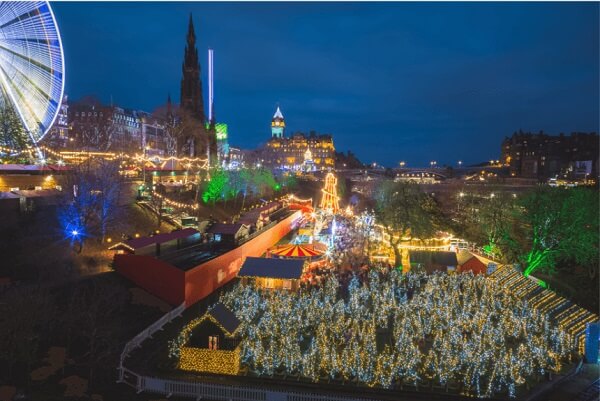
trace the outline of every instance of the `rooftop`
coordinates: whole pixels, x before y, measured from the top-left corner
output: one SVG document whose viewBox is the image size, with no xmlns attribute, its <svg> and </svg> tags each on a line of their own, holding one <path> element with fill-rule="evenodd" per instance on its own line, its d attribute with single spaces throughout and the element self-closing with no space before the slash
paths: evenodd
<svg viewBox="0 0 600 401">
<path fill-rule="evenodd" d="M 269 258 L 247 257 L 237 276 L 244 277 L 279 278 L 284 279 L 299 279 L 302 274 L 305 262 L 301 259 L 281 259 Z"/>
<path fill-rule="evenodd" d="M 456 253 L 447 251 L 410 251 L 410 263 L 419 263 L 427 265 L 457 266 L 458 263 Z"/>
<path fill-rule="evenodd" d="M 108 249 L 113 249 L 121 244 L 125 244 L 128 247 L 134 250 L 138 249 L 154 244 L 158 244 L 181 238 L 186 238 L 193 235 L 198 233 L 198 231 L 192 228 L 186 228 L 186 229 L 175 231 L 170 233 L 160 234 L 148 237 L 136 238 L 122 242 L 113 246 Z"/>
<path fill-rule="evenodd" d="M 0 164 L 0 174 L 6 174 L 10 173 L 15 174 L 48 173 L 54 173 L 68 171 L 72 170 L 69 166 L 49 165 L 36 165 L 14 164 Z"/>
<path fill-rule="evenodd" d="M 232 311 L 228 309 L 223 303 L 218 303 L 206 313 L 210 315 L 227 331 L 229 335 L 233 335 L 241 323 Z"/>
</svg>

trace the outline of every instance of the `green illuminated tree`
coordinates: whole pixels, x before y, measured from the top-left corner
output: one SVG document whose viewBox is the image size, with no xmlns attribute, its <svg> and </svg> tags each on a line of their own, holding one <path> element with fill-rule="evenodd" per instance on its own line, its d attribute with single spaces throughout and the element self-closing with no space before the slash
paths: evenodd
<svg viewBox="0 0 600 401">
<path fill-rule="evenodd" d="M 597 191 L 583 188 L 565 189 L 544 187 L 537 189 L 523 197 L 519 202 L 521 209 L 520 218 L 527 228 L 527 235 L 526 242 L 522 248 L 521 260 L 525 267 L 524 272 L 526 276 L 537 270 L 551 272 L 555 269 L 557 262 L 574 262 L 581 265 L 596 264 L 598 260 L 599 198 Z"/>
<path fill-rule="evenodd" d="M 283 186 L 287 188 L 288 192 L 289 191 L 298 187 L 298 181 L 295 174 L 289 173 L 283 177 Z"/>
<path fill-rule="evenodd" d="M 228 180 L 226 172 L 220 169 L 216 169 L 211 175 L 211 178 L 205 190 L 202 195 L 202 200 L 206 203 L 212 202 L 213 206 L 217 200 L 221 199 L 225 196 L 225 192 Z"/>
<path fill-rule="evenodd" d="M 275 179 L 271 170 L 263 168 L 252 170 L 252 178 L 253 186 L 256 190 L 256 194 L 260 196 L 264 196 L 268 195 L 276 189 L 277 183 Z"/>
</svg>

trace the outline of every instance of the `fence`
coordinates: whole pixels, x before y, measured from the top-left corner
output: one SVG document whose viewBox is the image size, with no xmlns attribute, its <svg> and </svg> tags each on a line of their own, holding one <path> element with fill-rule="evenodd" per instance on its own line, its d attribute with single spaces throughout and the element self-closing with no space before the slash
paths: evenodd
<svg viewBox="0 0 600 401">
<path fill-rule="evenodd" d="M 123 365 L 125 360 L 131 351 L 141 345 L 143 341 L 151 337 L 153 334 L 162 329 L 163 326 L 182 314 L 185 309 L 185 302 L 167 313 L 136 336 L 126 344 L 120 356 L 119 368 L 119 382 L 124 382 L 124 371 L 126 370 Z"/>
<path fill-rule="evenodd" d="M 118 382 L 126 384 L 134 388 L 138 392 L 149 392 L 164 395 L 168 397 L 173 396 L 191 397 L 197 400 L 202 398 L 235 401 L 374 401 L 372 399 L 305 393 L 290 391 L 273 391 L 257 387 L 236 386 L 197 382 L 170 380 L 140 375 L 124 366 L 124 362 L 132 350 L 136 348 L 171 321 L 182 314 L 185 309 L 185 302 L 166 314 L 137 335 L 126 344 L 121 354 L 118 370 Z"/>
<path fill-rule="evenodd" d="M 189 397 L 197 400 L 201 399 L 239 401 L 375 401 L 371 398 L 367 398 L 325 394 L 308 393 L 302 393 L 295 391 L 281 391 L 264 389 L 259 387 L 235 386 L 200 382 L 180 381 L 164 379 L 139 375 L 132 371 L 123 367 L 121 370 L 123 374 L 121 382 L 127 384 L 136 389 L 137 393 L 146 392 L 160 394 L 169 397 L 174 396 Z"/>
</svg>

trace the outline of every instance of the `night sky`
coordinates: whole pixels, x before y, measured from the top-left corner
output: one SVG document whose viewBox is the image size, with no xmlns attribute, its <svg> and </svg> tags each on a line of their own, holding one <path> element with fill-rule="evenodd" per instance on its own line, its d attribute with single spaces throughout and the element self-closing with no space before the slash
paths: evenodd
<svg viewBox="0 0 600 401">
<path fill-rule="evenodd" d="M 111 99 L 120 106 L 151 111 L 164 103 L 169 92 L 177 103 L 189 12 L 193 13 L 206 94 L 206 50 L 211 46 L 215 52 L 215 110 L 218 121 L 229 123 L 231 145 L 252 149 L 270 137 L 270 120 L 279 102 L 290 133 L 294 131 L 332 133 L 337 150 L 353 150 L 363 162 L 377 162 L 392 166 L 403 160 L 415 167 L 436 159 L 439 164 L 473 163 L 499 157 L 501 139 L 519 129 L 552 133 L 599 130 L 599 3 L 263 3 L 53 3 L 53 7 L 61 32 L 66 60 L 66 92 L 72 100 L 94 94 L 107 104 Z"/>
</svg>

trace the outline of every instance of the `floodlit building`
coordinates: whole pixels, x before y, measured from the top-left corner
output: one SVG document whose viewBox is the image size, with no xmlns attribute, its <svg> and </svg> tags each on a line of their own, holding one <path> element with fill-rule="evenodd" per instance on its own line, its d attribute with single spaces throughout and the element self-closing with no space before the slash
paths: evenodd
<svg viewBox="0 0 600 401">
<path fill-rule="evenodd" d="M 294 134 L 289 137 L 285 137 L 285 129 L 286 125 L 285 120 L 280 108 L 278 106 L 271 122 L 271 138 L 260 152 L 260 160 L 263 165 L 273 168 L 280 168 L 285 170 L 306 171 L 324 170 L 329 168 L 333 168 L 335 164 L 335 151 L 332 135 L 318 135 L 313 131 L 308 135 L 299 132 Z"/>
</svg>

